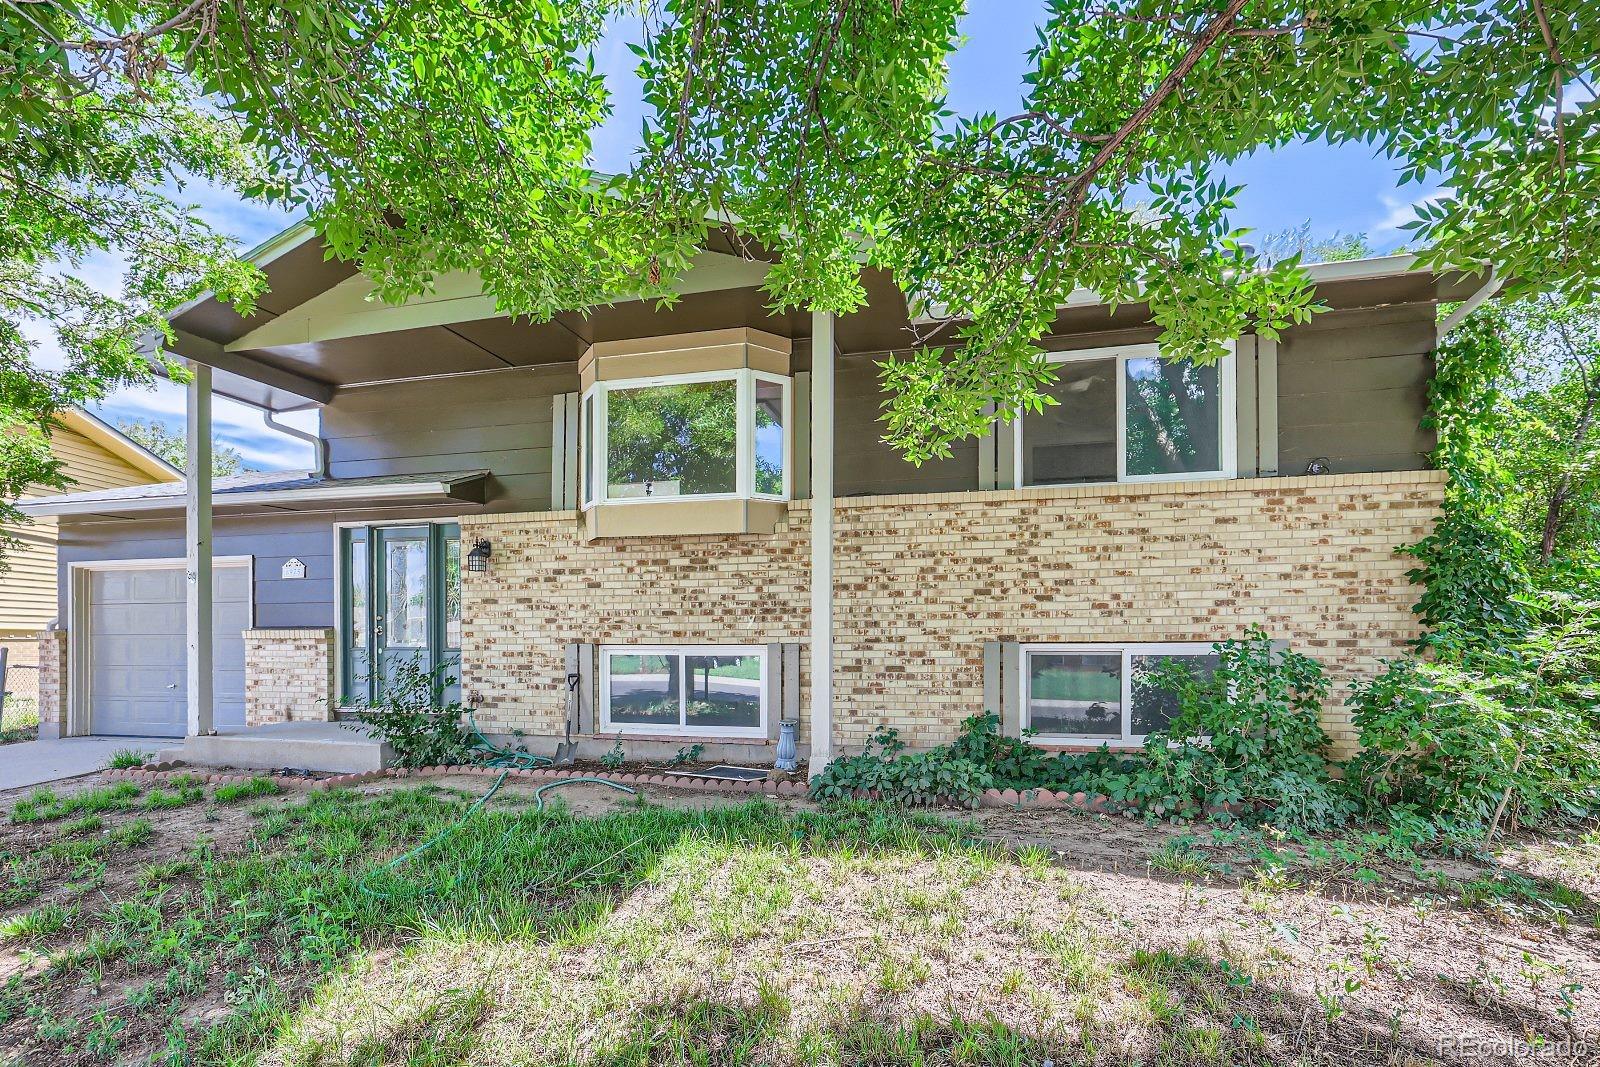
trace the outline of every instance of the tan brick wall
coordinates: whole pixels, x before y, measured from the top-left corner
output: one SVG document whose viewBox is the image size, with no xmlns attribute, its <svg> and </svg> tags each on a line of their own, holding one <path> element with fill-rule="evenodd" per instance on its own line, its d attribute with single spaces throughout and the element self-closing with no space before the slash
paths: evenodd
<svg viewBox="0 0 1600 1067">
<path fill-rule="evenodd" d="M 62 737 L 67 703 L 67 659 L 68 655 L 67 632 L 63 630 L 46 630 L 39 635 L 38 646 L 39 681 L 38 707 L 40 720 L 40 737 L 45 738 Z"/>
<path fill-rule="evenodd" d="M 244 631 L 246 674 L 246 724 L 250 726 L 287 721 L 327 721 L 331 719 L 335 689 L 334 672 L 334 633 L 332 629 L 310 628 L 306 629 L 252 629 Z"/>
<path fill-rule="evenodd" d="M 836 742 L 854 748 L 880 724 L 896 725 L 909 743 L 922 747 L 950 740 L 960 719 L 982 709 L 982 649 L 984 641 L 1210 641 L 1241 635 L 1253 622 L 1323 661 L 1340 692 L 1350 678 L 1401 652 L 1418 631 L 1410 609 L 1417 593 L 1404 576 L 1411 563 L 1394 551 L 1430 530 L 1442 496 L 1442 474 L 1415 472 L 1177 484 L 1075 487 L 840 500 L 836 520 Z M 490 539 L 494 552 L 488 573 L 464 575 L 464 691 L 488 729 L 555 733 L 563 718 L 563 647 L 569 641 L 746 643 L 807 638 L 807 503 L 798 502 L 776 535 L 632 539 L 584 543 L 572 512 L 463 517 L 463 539 Z M 1348 719 L 1336 704 L 1325 716 L 1330 733 L 1348 742 Z"/>
</svg>

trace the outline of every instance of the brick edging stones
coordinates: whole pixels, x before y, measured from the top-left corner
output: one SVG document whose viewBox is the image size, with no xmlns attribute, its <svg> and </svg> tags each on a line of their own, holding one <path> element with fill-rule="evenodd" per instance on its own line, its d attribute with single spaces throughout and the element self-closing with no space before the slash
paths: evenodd
<svg viewBox="0 0 1600 1067">
<path fill-rule="evenodd" d="M 313 791 L 348 787 L 385 778 L 432 778 L 454 776 L 492 778 L 500 775 L 536 781 L 550 781 L 577 776 L 569 771 L 550 768 L 528 769 L 487 768 L 469 765 L 434 765 L 417 768 L 393 768 L 348 774 L 319 779 L 263 773 L 204 774 L 177 761 L 103 772 L 106 777 L 158 783 L 181 775 L 212 785 L 243 783 L 264 777 L 286 788 Z M 805 797 L 809 790 L 806 782 L 795 780 L 733 781 L 662 773 L 583 774 L 628 786 L 656 786 L 708 793 L 758 795 L 774 797 Z M 1114 802 L 1105 795 L 1038 789 L 990 789 L 984 791 L 977 806 L 988 809 L 1009 808 L 1021 810 L 1070 808 L 1093 813 L 1108 813 L 1118 810 Z M 876 799 L 866 791 L 860 791 L 859 799 Z"/>
</svg>

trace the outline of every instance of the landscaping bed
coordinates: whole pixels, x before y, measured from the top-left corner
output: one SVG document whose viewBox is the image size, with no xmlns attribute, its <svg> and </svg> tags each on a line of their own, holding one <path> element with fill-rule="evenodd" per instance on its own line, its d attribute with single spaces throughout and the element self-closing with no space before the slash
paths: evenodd
<svg viewBox="0 0 1600 1067">
<path fill-rule="evenodd" d="M 453 836 L 387 873 L 379 868 L 453 824 L 488 785 L 481 775 L 447 771 L 425 778 L 379 778 L 345 789 L 288 792 L 269 782 L 138 781 L 101 776 L 49 795 L 0 798 L 13 817 L 0 832 L 5 864 L 0 1051 L 25 1063 L 250 1063 L 294 1065 L 581 1063 L 1154 1063 L 1593 1062 L 1554 1052 L 1600 1031 L 1600 949 L 1593 904 L 1600 893 L 1600 838 L 1521 839 L 1495 863 L 1384 860 L 1346 840 L 1288 846 L 1254 830 L 1181 829 L 1068 810 L 986 809 L 958 822 L 857 803 L 824 810 L 798 795 L 765 798 L 637 781 L 638 797 L 590 784 L 557 789 L 537 812 L 533 792 L 550 779 L 516 776 Z"/>
</svg>

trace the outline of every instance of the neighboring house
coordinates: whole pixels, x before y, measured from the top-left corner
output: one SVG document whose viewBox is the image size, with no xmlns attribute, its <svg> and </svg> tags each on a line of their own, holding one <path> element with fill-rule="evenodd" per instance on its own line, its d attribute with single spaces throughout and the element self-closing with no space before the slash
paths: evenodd
<svg viewBox="0 0 1600 1067">
<path fill-rule="evenodd" d="M 1340 686 L 1418 636 L 1407 561 L 1394 550 L 1429 531 L 1443 496 L 1424 420 L 1439 302 L 1473 295 L 1476 282 L 1415 271 L 1405 256 L 1312 266 L 1326 312 L 1274 342 L 1246 334 L 1215 369 L 1159 363 L 1145 307 L 1108 308 L 1086 295 L 1065 305 L 1044 345 L 1058 364 L 1057 405 L 956 446 L 953 457 L 913 467 L 881 440 L 879 357 L 912 342 L 908 305 L 886 276 L 868 272 L 869 307 L 850 316 L 769 313 L 760 287 L 766 268 L 716 241 L 681 279 L 675 307 L 632 299 L 538 324 L 502 316 L 472 276 L 443 277 L 436 294 L 394 308 L 367 300 L 371 286 L 299 228 L 256 254 L 273 286 L 249 321 L 209 299 L 176 315 L 177 352 L 214 369 L 213 391 L 278 411 L 317 405 L 327 469 L 219 480 L 214 491 L 217 725 L 328 718 L 343 704 L 365 704 L 405 664 L 460 670 L 460 694 L 489 733 L 523 732 L 530 747 L 548 752 L 570 729 L 592 755 L 622 736 L 639 755 L 700 741 L 720 757 L 770 760 L 779 718 L 800 718 L 800 744 L 818 758 L 863 743 L 884 724 L 918 747 L 950 740 L 962 719 L 987 708 L 1049 746 L 1136 745 L 1171 709 L 1140 677 L 1159 657 L 1186 657 L 1203 669 L 1211 643 L 1256 625 L 1325 661 Z M 51 689 L 45 712 L 71 732 L 184 732 L 182 607 L 186 534 L 180 486 L 64 496 L 34 507 L 61 521 L 60 609 L 69 633 L 50 635 Z M 1345 746 L 1351 733 L 1336 702 L 1326 724 Z"/>
<path fill-rule="evenodd" d="M 6 691 L 15 697 L 36 697 L 39 635 L 57 619 L 57 523 L 47 516 L 29 523 L 0 525 L 0 532 L 16 541 L 0 551 L 0 643 L 7 651 Z M 63 473 L 78 490 L 91 491 L 176 482 L 183 476 L 176 468 L 89 413 L 75 407 L 61 413 L 51 437 L 52 454 L 63 463 Z M 32 489 L 22 499 L 36 498 L 55 491 Z"/>
</svg>

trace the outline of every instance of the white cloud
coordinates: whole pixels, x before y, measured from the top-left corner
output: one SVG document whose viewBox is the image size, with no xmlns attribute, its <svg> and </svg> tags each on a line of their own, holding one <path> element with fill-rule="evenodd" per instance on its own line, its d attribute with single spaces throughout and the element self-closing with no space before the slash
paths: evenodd
<svg viewBox="0 0 1600 1067">
<path fill-rule="evenodd" d="M 248 465 L 256 469 L 309 471 L 315 461 L 309 444 L 265 426 L 260 411 L 217 395 L 213 401 L 214 437 L 219 444 L 237 449 Z M 166 381 L 159 381 L 148 389 L 119 389 L 94 408 L 96 414 L 114 425 L 120 420 L 134 418 L 159 421 L 175 432 L 182 432 L 186 414 L 185 387 Z M 279 421 L 313 431 L 317 423 L 315 412 L 299 412 L 280 417 Z"/>
<path fill-rule="evenodd" d="M 1416 219 L 1418 207 L 1435 204 L 1452 194 L 1450 188 L 1440 188 L 1407 200 L 1387 194 L 1378 197 L 1386 213 L 1368 227 L 1368 233 L 1374 244 L 1381 248 L 1402 243 L 1410 238 L 1410 232 L 1401 228 Z"/>
</svg>

